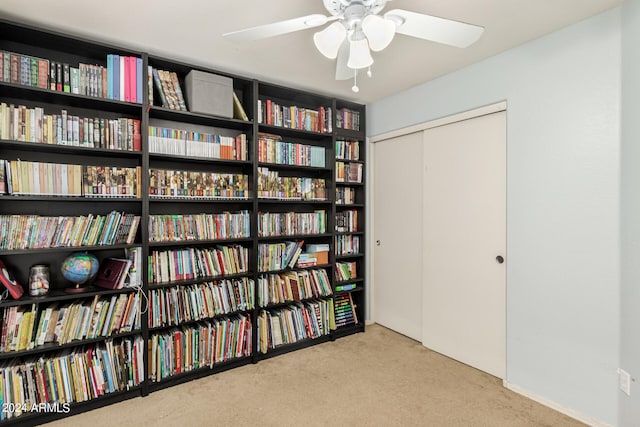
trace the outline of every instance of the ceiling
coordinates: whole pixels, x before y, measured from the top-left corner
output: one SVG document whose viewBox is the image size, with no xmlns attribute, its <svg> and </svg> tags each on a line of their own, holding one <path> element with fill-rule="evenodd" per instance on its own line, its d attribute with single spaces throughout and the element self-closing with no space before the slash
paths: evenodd
<svg viewBox="0 0 640 427">
<path fill-rule="evenodd" d="M 382 52 L 373 53 L 372 79 L 363 75 L 358 78 L 359 93 L 351 92 L 352 80 L 334 81 L 335 62 L 325 58 L 315 48 L 312 38 L 317 29 L 311 29 L 258 41 L 239 43 L 230 42 L 222 37 L 223 33 L 316 13 L 327 14 L 321 0 L 179 0 L 56 0 L 1 0 L 0 16 L 124 46 L 161 56 L 261 80 L 326 94 L 363 103 L 371 102 L 430 80 L 621 4 L 621 0 L 392 0 L 383 11 L 397 8 L 485 26 L 485 32 L 477 43 L 466 49 L 461 49 L 400 35 Z"/>
</svg>

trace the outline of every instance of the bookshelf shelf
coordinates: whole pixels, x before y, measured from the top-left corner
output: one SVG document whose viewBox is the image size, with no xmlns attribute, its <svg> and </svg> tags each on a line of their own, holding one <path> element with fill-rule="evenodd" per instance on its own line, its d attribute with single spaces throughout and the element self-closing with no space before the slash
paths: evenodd
<svg viewBox="0 0 640 427">
<path fill-rule="evenodd" d="M 0 82 L 0 95 L 4 98 L 16 98 L 25 101 L 52 104 L 63 104 L 69 107 L 81 109 L 91 109 L 131 115 L 140 115 L 142 110 L 142 105 L 134 103 L 70 93 L 61 91 L 56 91 L 29 86 L 4 82 Z"/>
<path fill-rule="evenodd" d="M 320 238 L 332 237 L 332 233 L 324 233 L 322 234 L 308 234 L 290 235 L 268 236 L 259 236 L 257 240 L 262 241 L 287 240 L 307 239 Z"/>
<path fill-rule="evenodd" d="M 239 367 L 252 363 L 252 357 L 243 357 L 230 360 L 225 362 L 217 363 L 211 368 L 207 366 L 198 368 L 191 371 L 178 374 L 165 378 L 157 382 L 151 382 L 147 385 L 149 392 L 154 392 L 186 382 Z"/>
<path fill-rule="evenodd" d="M 0 250 L 0 256 L 23 255 L 54 252 L 77 252 L 100 251 L 130 248 L 141 245 L 136 243 L 128 245 L 129 244 L 94 246 L 61 247 L 36 248 L 32 249 L 8 250 Z"/>
<path fill-rule="evenodd" d="M 265 360 L 277 356 L 312 346 L 318 344 L 330 341 L 331 339 L 331 334 L 327 334 L 313 339 L 309 338 L 290 344 L 281 345 L 273 349 L 269 349 L 266 353 L 258 353 L 255 357 L 259 360 Z"/>
<path fill-rule="evenodd" d="M 16 150 L 41 152 L 60 153 L 77 154 L 89 156 L 102 157 L 108 156 L 109 157 L 136 158 L 141 158 L 142 154 L 140 151 L 119 150 L 103 149 L 99 148 L 78 146 L 58 144 L 51 144 L 10 140 L 0 139 L 0 144 L 7 148 L 12 148 Z"/>
<path fill-rule="evenodd" d="M 155 118 L 172 121 L 218 127 L 222 127 L 230 129 L 250 131 L 252 130 L 253 122 L 204 114 L 194 113 L 186 111 L 179 111 L 157 106 L 152 106 L 150 109 L 149 114 L 151 118 Z"/>
<path fill-rule="evenodd" d="M 233 279 L 245 277 L 249 277 L 253 276 L 253 272 L 245 272 L 247 273 L 242 273 L 226 275 L 214 276 L 208 276 L 200 278 L 196 278 L 187 280 L 177 281 L 158 283 L 149 283 L 149 290 L 159 289 L 171 287 L 182 286 L 187 286 L 200 283 L 207 282 L 223 280 L 228 279 Z"/>
<path fill-rule="evenodd" d="M 332 297 L 332 295 L 328 295 L 326 296 L 316 296 L 308 298 L 297 300 L 291 300 L 280 303 L 269 304 L 265 306 L 258 306 L 257 309 L 263 309 L 267 310 L 280 308 L 285 307 L 293 303 L 302 303 L 312 301 L 319 299 L 327 299 Z"/>
<path fill-rule="evenodd" d="M 141 312 L 141 328 L 127 333 L 0 354 L 4 364 L 43 360 L 50 364 L 58 355 L 78 352 L 117 343 L 137 346 L 142 383 L 132 388 L 71 405 L 71 414 L 99 407 L 324 342 L 364 330 L 364 322 L 333 330 L 318 326 L 326 334 L 260 352 L 259 322 L 261 314 L 280 316 L 292 302 L 257 307 L 259 280 L 280 280 L 266 275 L 328 277 L 314 280 L 312 293 L 334 293 L 300 301 L 318 324 L 345 314 L 338 309 L 340 294 L 349 294 L 358 319 L 363 321 L 367 283 L 364 253 L 366 232 L 337 232 L 336 223 L 349 216 L 357 217 L 358 230 L 364 229 L 366 209 L 366 187 L 364 182 L 336 182 L 336 176 L 366 176 L 365 105 L 223 72 L 112 45 L 0 19 L 0 55 L 7 54 L 39 66 L 61 64 L 52 88 L 49 74 L 30 67 L 37 87 L 25 84 L 31 74 L 0 74 L 0 102 L 8 105 L 1 111 L 26 111 L 57 124 L 48 128 L 28 125 L 25 116 L 13 116 L 22 131 L 4 129 L 6 116 L 0 122 L 0 167 L 23 162 L 78 165 L 84 169 L 73 169 L 66 179 L 80 175 L 81 190 L 55 192 L 82 194 L 109 188 L 140 197 L 102 197 L 4 194 L 8 186 L 0 185 L 0 215 L 22 219 L 29 215 L 69 219 L 92 215 L 106 216 L 113 210 L 141 218 L 132 244 L 103 245 L 0 250 L 0 258 L 20 284 L 27 285 L 31 265 L 48 264 L 51 276 L 51 291 L 44 297 L 30 297 L 27 293 L 17 300 L 0 300 L 0 318 L 10 312 L 29 312 L 36 322 L 42 311 L 54 306 L 92 304 L 91 297 L 99 301 L 141 301 L 142 308 L 153 295 L 224 291 L 227 310 L 242 308 L 241 302 L 253 297 L 253 309 L 218 314 L 203 320 L 186 320 L 176 325 L 154 327 L 149 312 Z M 195 333 L 205 323 L 246 327 L 245 337 L 227 354 L 243 356 L 155 381 L 151 380 L 153 340 L 176 339 L 173 334 Z M 128 257 L 134 247 L 139 259 L 135 271 L 142 280 L 139 288 L 111 290 L 90 286 L 85 293 L 67 294 L 59 265 L 73 252 L 91 252 L 100 260 Z M 227 118 L 229 99 L 214 99 L 223 105 L 212 114 L 188 111 L 193 105 L 187 90 L 187 75 L 193 70 L 217 75 L 239 102 Z M 285 248 L 290 241 L 300 241 L 302 266 L 273 271 L 258 271 L 260 266 L 288 265 L 261 259 L 266 247 Z M 100 125 L 93 132 L 103 142 L 125 133 L 132 138 L 118 140 L 134 151 L 28 142 L 23 139 L 55 140 L 91 140 L 91 118 Z M 0 425 L 33 425 L 68 416 L 62 413 L 29 415 L 1 421 Z M 121 98 L 116 81 L 116 58 L 132 61 L 120 82 L 141 89 Z M 353 264 L 357 280 L 336 281 L 338 262 Z M 60 69 L 83 76 L 77 91 L 52 90 L 66 85 L 65 74 Z M 78 135 L 58 137 L 65 113 L 78 127 Z M 175 194 L 206 194 L 243 195 L 247 197 L 189 197 L 157 196 L 155 192 Z M 276 199 L 259 197 L 265 194 L 315 195 L 324 199 Z M 99 167 L 124 170 L 102 186 Z M 171 281 L 167 278 L 242 270 L 247 272 Z M 260 236 L 258 230 L 268 233 L 269 229 L 323 233 Z M 174 236 L 204 236 L 207 240 L 149 241 Z M 338 175 L 339 163 L 352 163 L 348 174 Z M 357 288 L 335 294 L 335 287 L 355 283 Z M 167 73 L 169 80 L 155 81 L 153 71 Z M 349 255 L 334 255 L 338 248 L 361 252 Z M 56 242 L 133 241 L 129 240 L 66 240 Z M 358 160 L 336 159 L 336 152 L 343 153 Z M 239 238 L 207 239 L 223 235 L 250 236 Z M 279 228 L 281 220 L 292 221 L 293 226 Z M 361 130 L 338 129 L 338 123 L 357 128 Z M 217 268 L 228 261 L 235 268 Z M 176 271 L 164 271 L 165 265 L 171 265 Z M 63 174 L 53 178 L 65 183 Z M 107 97 L 86 96 L 91 92 Z M 0 374 L 11 372 L 0 366 Z M 0 175 L 2 185 L 8 174 Z M 117 188 L 118 179 L 126 181 Z"/>
<path fill-rule="evenodd" d="M 52 290 L 46 297 L 32 297 L 25 294 L 18 300 L 7 299 L 0 302 L 0 308 L 25 305 L 48 303 L 75 300 L 93 297 L 97 295 L 117 295 L 125 293 L 130 293 L 137 290 L 133 288 L 125 288 L 113 290 L 107 290 L 98 288 L 90 285 L 87 291 L 80 293 L 67 293 L 63 290 L 57 289 Z"/>
<path fill-rule="evenodd" d="M 90 339 L 78 340 L 64 344 L 47 344 L 28 350 L 21 351 L 1 352 L 0 355 L 0 360 L 4 360 L 42 354 L 54 351 L 67 349 L 100 342 L 110 339 L 114 339 L 130 337 L 141 334 L 140 330 L 139 330 Z"/>
<path fill-rule="evenodd" d="M 235 243 L 252 242 L 252 238 L 230 238 L 226 239 L 204 240 L 167 241 L 157 242 L 149 242 L 148 245 L 150 248 L 167 247 L 199 246 L 212 245 L 226 244 Z"/>
<path fill-rule="evenodd" d="M 292 271 L 305 270 L 314 269 L 318 269 L 329 268 L 333 266 L 330 264 L 316 264 L 318 265 L 302 266 L 295 266 L 295 267 L 278 270 L 260 271 L 259 274 L 277 274 Z"/>
</svg>

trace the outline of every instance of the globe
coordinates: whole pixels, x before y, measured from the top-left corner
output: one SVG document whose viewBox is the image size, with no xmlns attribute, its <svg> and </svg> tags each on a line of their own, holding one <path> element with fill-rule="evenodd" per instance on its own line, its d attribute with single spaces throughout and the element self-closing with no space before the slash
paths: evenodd
<svg viewBox="0 0 640 427">
<path fill-rule="evenodd" d="M 92 254 L 84 252 L 78 252 L 67 256 L 62 263 L 61 270 L 63 277 L 77 286 L 86 283 L 95 277 L 98 271 L 99 263 L 98 259 Z"/>
</svg>

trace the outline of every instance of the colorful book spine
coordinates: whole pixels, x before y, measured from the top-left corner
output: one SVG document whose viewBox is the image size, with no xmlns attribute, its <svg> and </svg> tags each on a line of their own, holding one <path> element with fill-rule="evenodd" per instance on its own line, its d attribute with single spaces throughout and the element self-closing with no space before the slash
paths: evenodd
<svg viewBox="0 0 640 427">
<path fill-rule="evenodd" d="M 326 232 L 327 215 L 325 210 L 317 210 L 313 212 L 289 212 L 285 213 L 275 212 L 258 212 L 258 237 L 283 236 L 308 235 L 322 234 Z"/>
<path fill-rule="evenodd" d="M 182 198 L 223 199 L 249 199 L 249 175 L 208 172 L 183 171 L 156 169 L 149 169 L 149 193 L 151 197 Z"/>
</svg>

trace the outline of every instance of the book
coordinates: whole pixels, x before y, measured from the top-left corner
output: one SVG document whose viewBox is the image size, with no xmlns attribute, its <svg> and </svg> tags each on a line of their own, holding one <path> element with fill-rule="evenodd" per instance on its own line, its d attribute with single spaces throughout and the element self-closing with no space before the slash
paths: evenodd
<svg viewBox="0 0 640 427">
<path fill-rule="evenodd" d="M 249 119 L 238 97 L 235 92 L 232 92 L 233 98 L 233 118 L 248 121 Z"/>
<path fill-rule="evenodd" d="M 123 286 L 132 262 L 131 260 L 127 259 L 108 258 L 102 262 L 96 277 L 93 283 L 96 286 L 108 289 L 121 289 Z"/>
</svg>

